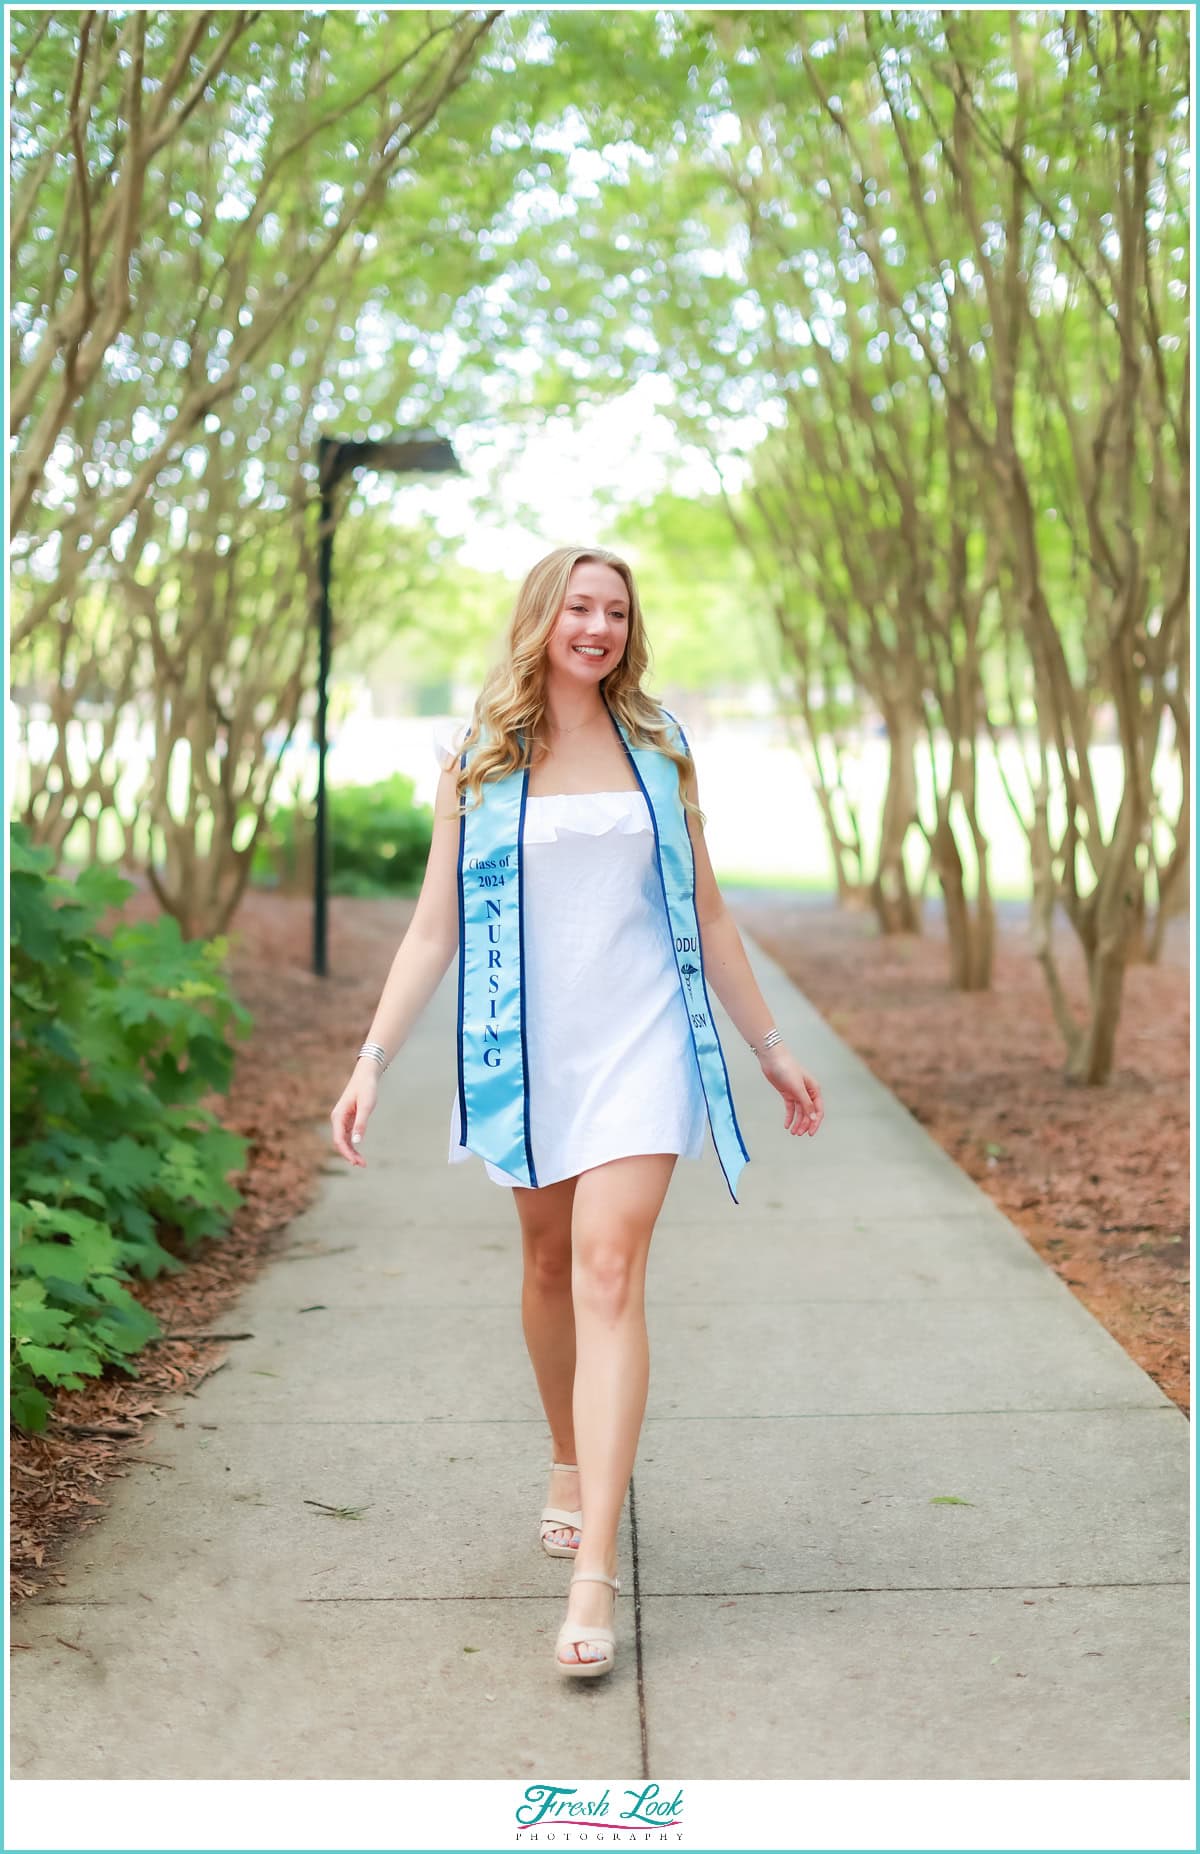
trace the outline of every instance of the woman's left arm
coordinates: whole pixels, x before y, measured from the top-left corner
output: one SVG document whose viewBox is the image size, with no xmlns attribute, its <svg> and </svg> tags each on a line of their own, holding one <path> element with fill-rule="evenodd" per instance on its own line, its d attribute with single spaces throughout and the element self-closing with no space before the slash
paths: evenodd
<svg viewBox="0 0 1200 1854">
<path fill-rule="evenodd" d="M 787 1103 L 786 1130 L 795 1134 L 815 1134 L 823 1120 L 824 1108 L 819 1086 L 782 1041 L 763 1051 L 762 1039 L 772 1026 L 772 1017 L 750 965 L 736 922 L 728 911 L 712 870 L 702 825 L 692 812 L 686 813 L 695 866 L 695 910 L 700 931 L 703 967 L 707 985 L 717 996 L 737 1030 L 756 1051 L 763 1074 Z M 699 805 L 697 776 L 693 767 L 684 788 L 693 803 Z"/>
</svg>

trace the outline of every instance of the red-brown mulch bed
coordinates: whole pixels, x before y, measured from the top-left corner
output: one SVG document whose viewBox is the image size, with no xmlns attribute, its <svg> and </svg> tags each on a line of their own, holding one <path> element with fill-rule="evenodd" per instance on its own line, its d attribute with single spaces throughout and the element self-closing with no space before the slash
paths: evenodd
<svg viewBox="0 0 1200 1854">
<path fill-rule="evenodd" d="M 55 1564 L 64 1543 L 102 1516 L 104 1483 L 124 1473 L 127 1459 L 150 1459 L 136 1452 L 146 1418 L 161 1414 L 162 1395 L 192 1388 L 223 1364 L 230 1344 L 202 1336 L 228 1329 L 221 1316 L 269 1259 L 287 1251 L 289 1223 L 312 1201 L 323 1165 L 342 1165 L 321 1122 L 328 1115 L 348 1076 L 414 904 L 411 900 L 360 902 L 334 898 L 330 905 L 329 978 L 317 979 L 311 971 L 311 908 L 306 901 L 251 891 L 239 910 L 230 937 L 230 967 L 237 997 L 255 1015 L 254 1035 L 239 1042 L 230 1095 L 209 1101 L 226 1125 L 250 1140 L 246 1170 L 232 1179 L 246 1197 L 227 1238 L 203 1243 L 188 1259 L 186 1249 L 165 1236 L 162 1245 L 189 1262 L 183 1272 L 129 1288 L 156 1315 L 165 1334 L 189 1335 L 154 1343 L 137 1357 L 138 1379 L 115 1371 L 55 1398 L 49 1428 L 39 1437 L 11 1430 L 11 1591 L 15 1600 L 65 1579 Z M 148 895 L 136 894 L 120 913 L 132 920 L 158 911 Z"/>
<path fill-rule="evenodd" d="M 825 902 L 741 891 L 730 899 L 738 923 L 776 960 L 837 1031 L 1010 1219 L 1094 1315 L 1182 1410 L 1189 1410 L 1189 1321 L 1190 1113 L 1188 923 L 1173 921 L 1161 965 L 1134 965 L 1127 972 L 1114 1075 L 1105 1088 L 1081 1088 L 1063 1080 L 1063 1048 L 1019 907 L 1005 907 L 991 991 L 964 995 L 948 988 L 946 943 L 936 909 L 920 936 L 882 937 L 872 914 L 848 912 Z M 1065 923 L 1055 939 L 1068 991 L 1081 1016 L 1086 989 L 1083 959 Z"/>
</svg>

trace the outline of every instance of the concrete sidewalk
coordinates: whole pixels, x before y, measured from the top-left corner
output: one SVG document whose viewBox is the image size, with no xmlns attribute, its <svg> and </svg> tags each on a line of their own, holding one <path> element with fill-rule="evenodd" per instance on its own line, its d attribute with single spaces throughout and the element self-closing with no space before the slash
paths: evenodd
<svg viewBox="0 0 1200 1854">
<path fill-rule="evenodd" d="M 550 1443 L 520 1330 L 520 1237 L 511 1197 L 472 1163 L 447 1167 L 456 973 L 452 971 L 385 1083 L 361 1172 L 335 1165 L 286 1250 L 220 1325 L 255 1335 L 228 1348 L 228 1366 L 159 1421 L 143 1462 L 113 1486 L 110 1515 L 71 1550 L 66 1588 L 18 1610 L 12 1673 L 13 1778 L 1186 1778 L 1188 1774 L 1188 1422 L 749 940 L 752 962 L 785 1036 L 824 1085 L 828 1118 L 815 1141 L 785 1136 L 780 1102 L 731 1027 L 721 1022 L 739 1119 L 752 1157 L 733 1205 L 710 1142 L 700 1162 L 680 1161 L 653 1243 L 648 1283 L 651 1377 L 648 1412 L 621 1534 L 617 1672 L 597 1682 L 566 1683 L 551 1664 L 570 1569 L 536 1545 Z"/>
</svg>

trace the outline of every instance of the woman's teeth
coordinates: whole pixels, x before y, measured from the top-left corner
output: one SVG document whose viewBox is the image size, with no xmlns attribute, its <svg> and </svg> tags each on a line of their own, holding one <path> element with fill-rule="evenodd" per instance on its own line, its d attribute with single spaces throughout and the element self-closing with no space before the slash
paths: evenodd
<svg viewBox="0 0 1200 1854">
<path fill-rule="evenodd" d="M 577 653 L 595 657 L 600 657 L 606 654 L 605 649 L 601 648 L 574 646 L 573 648 Z"/>
</svg>

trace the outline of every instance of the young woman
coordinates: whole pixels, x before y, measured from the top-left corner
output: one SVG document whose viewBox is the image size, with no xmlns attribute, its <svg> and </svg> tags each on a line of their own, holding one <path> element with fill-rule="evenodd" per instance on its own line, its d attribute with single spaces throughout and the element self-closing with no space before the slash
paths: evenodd
<svg viewBox="0 0 1200 1854">
<path fill-rule="evenodd" d="M 424 885 L 351 1078 L 331 1114 L 334 1146 L 353 1166 L 386 1068 L 459 953 L 459 1085 L 452 1108 L 451 1159 L 480 1155 L 492 1180 L 512 1190 L 524 1246 L 523 1328 L 552 1440 L 551 1476 L 541 1546 L 575 1564 L 555 1661 L 566 1675 L 597 1675 L 613 1667 L 618 1522 L 633 1468 L 649 1385 L 644 1286 L 649 1243 L 679 1155 L 699 1157 L 708 1121 L 730 1191 L 746 1158 L 707 996 L 711 987 L 783 1101 L 786 1132 L 815 1135 L 824 1115 L 819 1087 L 781 1041 L 714 878 L 703 834 L 695 769 L 679 724 L 641 689 L 650 654 L 634 577 L 624 560 L 604 548 L 558 548 L 533 567 L 519 593 L 501 662 L 489 673 L 471 721 L 443 763 Z"/>
</svg>

